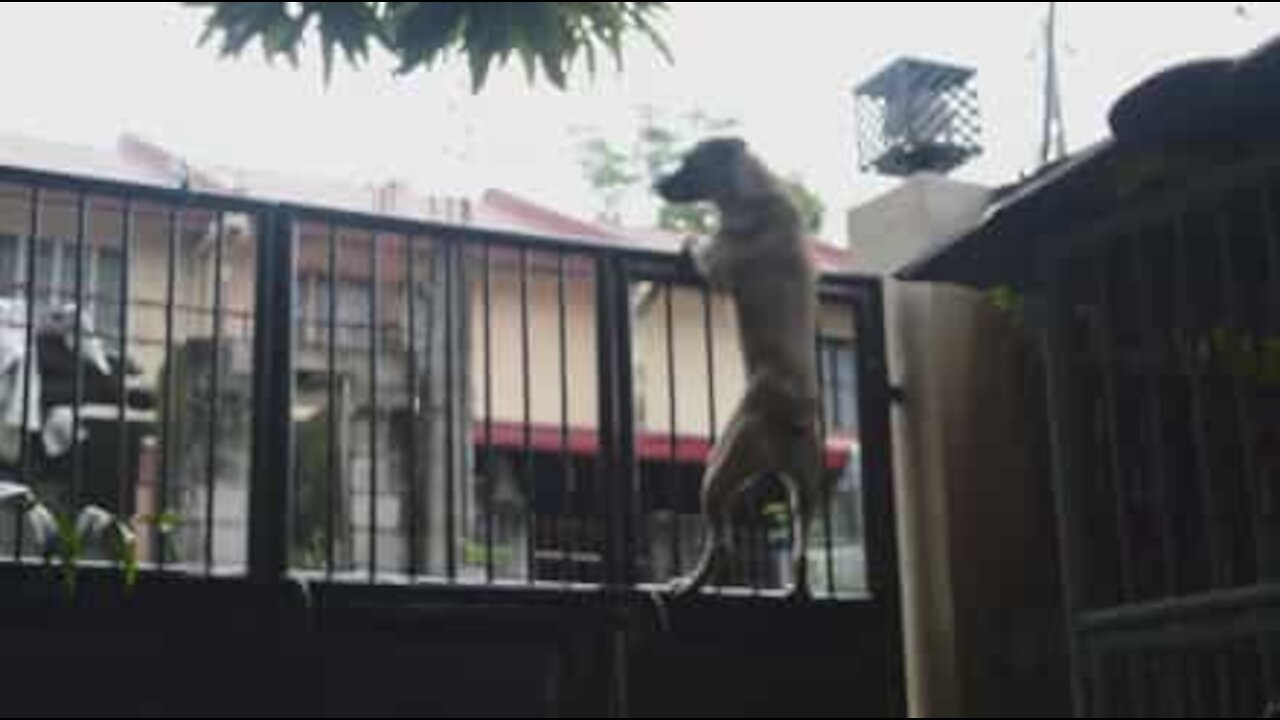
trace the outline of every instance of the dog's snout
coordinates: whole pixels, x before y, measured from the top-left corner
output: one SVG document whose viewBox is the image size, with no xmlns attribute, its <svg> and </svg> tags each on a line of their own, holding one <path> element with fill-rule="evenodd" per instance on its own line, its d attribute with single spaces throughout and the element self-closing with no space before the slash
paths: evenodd
<svg viewBox="0 0 1280 720">
<path fill-rule="evenodd" d="M 655 185 L 655 190 L 662 199 L 674 203 L 689 202 L 695 199 L 692 185 L 686 177 L 678 173 L 666 177 L 658 181 Z"/>
<path fill-rule="evenodd" d="M 665 176 L 657 180 L 653 185 L 653 189 L 659 196 L 669 200 L 675 183 L 675 176 Z"/>
</svg>

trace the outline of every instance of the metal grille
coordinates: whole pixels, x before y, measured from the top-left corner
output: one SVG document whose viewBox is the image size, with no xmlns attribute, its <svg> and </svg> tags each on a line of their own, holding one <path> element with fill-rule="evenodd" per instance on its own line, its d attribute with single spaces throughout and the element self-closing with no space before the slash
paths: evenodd
<svg viewBox="0 0 1280 720">
<path fill-rule="evenodd" d="M 4 476 L 29 485 L 59 513 L 97 504 L 142 528 L 142 558 L 148 567 L 191 573 L 297 577 L 345 584 L 510 587 L 557 591 L 664 584 L 692 567 L 702 539 L 698 489 L 706 458 L 742 389 L 735 323 L 727 299 L 713 295 L 670 256 L 584 240 L 527 237 L 483 230 L 6 170 L 0 176 L 0 287 L 5 333 L 22 361 L 0 391 L 6 411 L 33 407 L 32 417 L 5 424 L 12 451 L 0 463 Z M 829 420 L 827 462 L 832 488 L 818 523 L 811 562 L 818 594 L 851 601 L 895 591 L 889 496 L 879 295 L 873 280 L 833 279 L 825 284 L 820 355 Z M 736 561 L 712 592 L 748 596 L 776 595 L 787 583 L 788 512 L 780 485 L 765 477 L 746 493 L 739 508 Z M 20 562 L 40 559 L 20 516 L 4 515 L 5 554 Z M 66 427 L 65 448 L 45 441 L 60 424 Z"/>
<path fill-rule="evenodd" d="M 1235 168 L 1183 190 L 1169 191 L 1060 244 L 1048 265 L 1050 322 L 1048 351 L 1059 497 L 1080 714 L 1092 717 L 1257 717 L 1278 694 L 1272 609 L 1278 569 L 1276 484 L 1280 477 L 1280 239 L 1275 212 L 1280 177 L 1273 160 Z"/>
<path fill-rule="evenodd" d="M 858 150 L 861 169 L 893 176 L 907 176 L 921 171 L 950 172 L 981 153 L 981 125 L 975 74 L 972 69 L 912 58 L 904 58 L 896 61 L 857 88 L 855 92 Z"/>
</svg>

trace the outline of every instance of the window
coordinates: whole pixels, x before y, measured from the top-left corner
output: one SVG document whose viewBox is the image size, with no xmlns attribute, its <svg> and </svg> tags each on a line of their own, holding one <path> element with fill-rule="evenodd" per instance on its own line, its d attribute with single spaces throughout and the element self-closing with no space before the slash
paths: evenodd
<svg viewBox="0 0 1280 720">
<path fill-rule="evenodd" d="M 25 271 L 20 261 L 18 243 L 17 239 L 12 236 L 0 235 L 0 295 L 16 294 L 23 282 Z"/>
<path fill-rule="evenodd" d="M 341 351 L 368 350 L 370 341 L 370 316 L 372 297 L 368 281 L 339 280 L 337 284 L 335 340 L 337 348 Z M 298 279 L 296 315 L 304 343 L 322 345 L 328 342 L 330 326 L 330 284 L 328 278 L 317 274 L 309 274 Z"/>
<path fill-rule="evenodd" d="M 105 336 L 115 336 L 119 331 L 119 313 L 122 300 L 123 256 L 120 248 L 89 245 L 83 255 L 84 301 L 93 318 L 95 332 Z M 36 302 L 38 311 L 76 300 L 76 241 L 55 238 L 37 240 L 36 273 Z M 27 239 L 9 235 L 0 235 L 0 293 L 15 294 L 26 288 L 26 269 L 29 244 Z"/>
<path fill-rule="evenodd" d="M 856 350 L 852 340 L 824 337 L 819 340 L 819 357 L 823 382 L 823 395 L 824 417 L 829 433 L 850 433 L 858 430 L 858 418 Z"/>
</svg>

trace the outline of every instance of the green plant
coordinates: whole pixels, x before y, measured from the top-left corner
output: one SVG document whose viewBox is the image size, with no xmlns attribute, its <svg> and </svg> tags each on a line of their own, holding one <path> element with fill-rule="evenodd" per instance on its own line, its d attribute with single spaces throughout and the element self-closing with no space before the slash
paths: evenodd
<svg viewBox="0 0 1280 720">
<path fill-rule="evenodd" d="M 488 564 L 490 548 L 486 544 L 469 539 L 465 539 L 463 547 L 463 563 L 470 566 L 482 566 Z M 513 562 L 515 555 L 511 548 L 503 546 L 494 546 L 491 550 L 493 564 L 497 566 L 506 566 Z"/>
<path fill-rule="evenodd" d="M 122 570 L 125 589 L 130 592 L 136 585 L 139 574 L 137 534 L 129 522 L 96 505 L 85 506 L 76 513 L 57 513 L 38 498 L 32 490 L 24 485 L 6 482 L 0 484 L 0 504 L 14 504 L 18 506 L 20 519 L 28 524 L 32 533 L 32 541 L 47 561 L 58 559 L 64 588 L 69 599 L 75 596 L 78 584 L 78 571 L 86 553 L 96 547 L 104 551 Z"/>
<path fill-rule="evenodd" d="M 988 292 L 989 300 L 996 308 L 1007 316 L 1016 328 L 1023 329 L 1026 324 L 1026 303 L 1025 296 L 1006 284 L 992 288 Z"/>
<path fill-rule="evenodd" d="M 137 524 L 150 526 L 154 529 L 165 549 L 167 557 L 177 557 L 181 554 L 176 542 L 176 534 L 182 523 L 182 516 L 174 511 L 166 511 L 153 515 L 141 515 L 134 519 Z"/>
<path fill-rule="evenodd" d="M 581 57 L 590 71 L 596 70 L 598 53 L 605 50 L 621 67 L 624 41 L 634 34 L 645 38 L 667 57 L 671 56 L 656 25 L 668 8 L 664 2 L 189 2 L 184 4 L 207 12 L 203 42 L 215 41 L 223 56 L 239 56 L 253 43 L 259 43 L 268 60 L 283 57 L 296 65 L 309 36 L 317 36 L 326 79 L 330 76 L 339 51 L 353 67 L 365 62 L 376 45 L 393 55 L 401 74 L 434 67 L 449 56 L 460 55 L 467 60 L 474 90 L 482 89 L 493 66 L 505 66 L 514 55 L 523 64 L 530 81 L 541 71 L 556 87 L 565 88 L 571 67 Z"/>
</svg>

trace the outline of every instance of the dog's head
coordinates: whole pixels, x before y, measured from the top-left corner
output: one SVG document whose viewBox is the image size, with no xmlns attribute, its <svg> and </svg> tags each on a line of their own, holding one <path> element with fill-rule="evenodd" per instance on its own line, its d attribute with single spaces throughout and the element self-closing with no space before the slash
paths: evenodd
<svg viewBox="0 0 1280 720">
<path fill-rule="evenodd" d="M 720 200 L 741 184 L 740 179 L 749 159 L 746 143 L 739 138 L 711 138 L 701 142 L 685 155 L 679 168 L 672 174 L 663 178 L 656 183 L 655 190 L 664 200 L 674 203 L 685 203 Z"/>
</svg>

